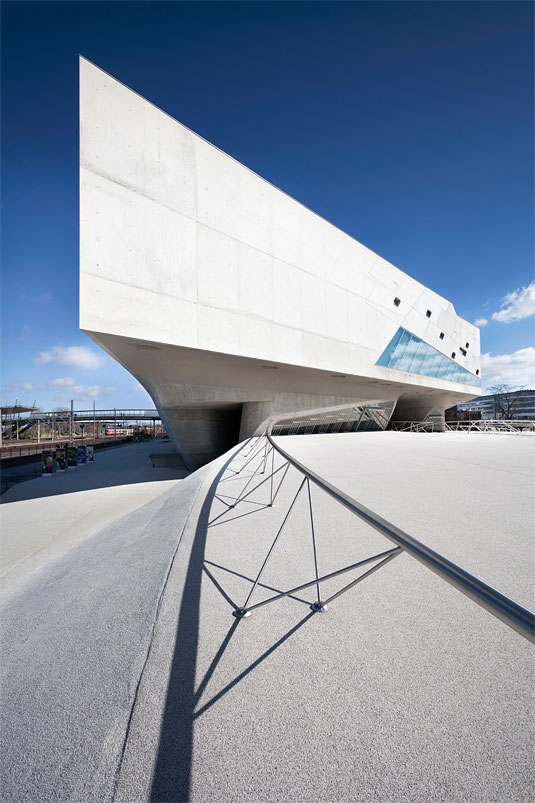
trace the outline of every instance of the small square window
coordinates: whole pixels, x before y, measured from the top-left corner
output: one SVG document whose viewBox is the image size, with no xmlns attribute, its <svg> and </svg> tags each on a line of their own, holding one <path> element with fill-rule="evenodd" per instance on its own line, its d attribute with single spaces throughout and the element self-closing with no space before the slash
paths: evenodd
<svg viewBox="0 0 535 803">
<path fill-rule="evenodd" d="M 394 300 L 394 305 L 397 307 L 399 307 L 400 304 L 400 300 L 397 296 Z"/>
<path fill-rule="evenodd" d="M 466 350 L 461 347 L 460 346 L 460 351 L 462 355 L 466 357 L 467 353 Z"/>
<path fill-rule="evenodd" d="M 476 370 L 476 375 L 479 376 L 479 369 Z"/>
<path fill-rule="evenodd" d="M 454 352 L 452 352 L 451 357 L 453 359 L 457 358 L 456 357 L 456 353 Z"/>
<path fill-rule="evenodd" d="M 442 341 L 444 338 L 444 332 L 441 332 L 439 336 L 439 337 Z"/>
<path fill-rule="evenodd" d="M 426 313 L 426 315 L 429 319 L 430 318 L 432 314 L 431 310 L 428 309 Z"/>
</svg>

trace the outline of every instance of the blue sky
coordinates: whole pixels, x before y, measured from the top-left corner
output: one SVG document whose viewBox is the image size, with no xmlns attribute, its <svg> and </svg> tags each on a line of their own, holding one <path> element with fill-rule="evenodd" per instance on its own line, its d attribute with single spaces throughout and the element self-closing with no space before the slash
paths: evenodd
<svg viewBox="0 0 535 803">
<path fill-rule="evenodd" d="M 128 373 L 96 347 L 78 328 L 78 56 L 79 52 L 183 123 L 455 304 L 458 314 L 472 321 L 485 319 L 482 336 L 484 382 L 535 386 L 533 251 L 533 8 L 530 2 L 229 2 L 7 2 L 2 5 L 2 256 L 3 400 L 33 402 L 44 408 L 65 404 L 74 396 L 76 406 L 145 406 L 150 400 Z"/>
</svg>

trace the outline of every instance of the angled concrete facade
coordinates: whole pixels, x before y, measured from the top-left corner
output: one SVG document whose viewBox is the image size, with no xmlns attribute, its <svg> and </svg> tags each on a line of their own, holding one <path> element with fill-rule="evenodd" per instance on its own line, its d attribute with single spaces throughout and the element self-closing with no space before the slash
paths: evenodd
<svg viewBox="0 0 535 803">
<path fill-rule="evenodd" d="M 396 401 L 394 416 L 400 420 L 422 420 L 433 410 L 439 411 L 480 394 L 479 329 L 457 316 L 453 305 L 297 202 L 90 63 L 80 59 L 80 327 L 134 375 L 152 396 L 170 435 L 190 467 L 197 467 L 229 448 L 238 439 L 262 431 L 268 422 L 282 415 L 372 401 Z"/>
</svg>

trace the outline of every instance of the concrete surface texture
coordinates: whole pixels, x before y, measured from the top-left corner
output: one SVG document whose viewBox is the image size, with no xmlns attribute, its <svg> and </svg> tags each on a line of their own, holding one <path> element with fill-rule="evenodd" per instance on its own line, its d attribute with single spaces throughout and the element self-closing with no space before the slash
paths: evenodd
<svg viewBox="0 0 535 803">
<path fill-rule="evenodd" d="M 154 440 L 96 452 L 94 462 L 46 477 L 41 477 L 14 485 L 1 496 L 2 542 L 0 556 L 0 587 L 3 593 L 8 593 L 15 587 L 24 582 L 35 572 L 114 520 L 143 505 L 172 486 L 180 479 L 190 474 L 186 469 L 153 469 L 149 456 L 150 452 L 173 453 L 170 441 Z"/>
<path fill-rule="evenodd" d="M 241 438 L 261 430 L 270 416 L 362 400 L 398 400 L 398 416 L 421 421 L 432 408 L 443 409 L 480 393 L 479 329 L 458 317 L 452 304 L 271 185 L 83 58 L 80 65 L 80 327 L 136 376 L 151 394 L 169 432 L 192 468 L 227 447 L 221 428 L 235 441 L 235 419 L 243 407 Z M 376 364 L 399 326 L 421 339 L 472 378 L 469 384 L 421 375 L 415 366 L 403 371 Z"/>
<path fill-rule="evenodd" d="M 229 507 L 262 459 L 262 454 L 245 467 L 244 450 L 218 459 L 140 509 L 109 526 L 43 569 L 21 593 L 13 593 L 4 611 L 3 797 L 11 801 L 85 800 L 146 801 L 390 801 L 463 801 L 523 803 L 533 799 L 533 646 L 410 557 L 402 555 L 332 603 L 327 613 L 312 614 L 308 606 L 316 596 L 312 588 L 258 609 L 248 620 L 235 619 L 231 612 L 243 602 L 300 485 L 300 475 L 290 469 L 271 509 L 269 481 L 234 509 Z M 387 433 L 284 437 L 284 447 L 380 513 L 525 605 L 533 605 L 533 570 L 529 525 L 534 513 L 532 440 L 523 436 Z M 311 497 L 320 575 L 388 549 L 392 545 L 312 486 Z M 302 490 L 256 590 L 252 602 L 314 578 L 309 499 Z M 322 597 L 348 583 L 359 571 L 325 582 Z"/>
</svg>

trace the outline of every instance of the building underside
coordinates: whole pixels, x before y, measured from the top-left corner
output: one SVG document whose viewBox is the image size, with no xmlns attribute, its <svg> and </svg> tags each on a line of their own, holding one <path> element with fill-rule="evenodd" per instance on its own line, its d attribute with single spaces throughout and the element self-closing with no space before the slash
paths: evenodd
<svg viewBox="0 0 535 803">
<path fill-rule="evenodd" d="M 292 418 L 305 418 L 330 412 L 350 413 L 353 407 L 379 406 L 379 415 L 375 416 L 378 428 L 385 428 L 390 421 L 423 421 L 434 411 L 443 415 L 443 411 L 461 398 L 471 398 L 470 394 L 396 381 L 385 381 L 363 376 L 338 375 L 300 366 L 270 363 L 236 356 L 183 348 L 162 343 L 136 341 L 126 338 L 87 332 L 101 347 L 132 372 L 153 398 L 168 433 L 189 468 L 198 468 L 243 439 L 263 433 L 270 424 Z"/>
<path fill-rule="evenodd" d="M 90 63 L 80 60 L 80 325 L 83 331 L 133 374 L 151 395 L 172 440 L 190 468 L 197 468 L 222 453 L 239 440 L 260 433 L 277 420 L 369 404 L 382 405 L 382 424 L 389 419 L 419 421 L 480 394 L 479 330 L 458 316 L 452 304 L 285 194 Z"/>
</svg>

